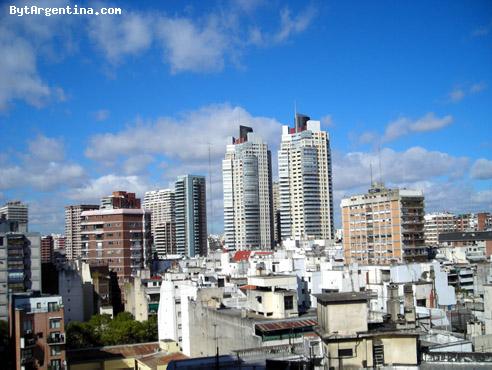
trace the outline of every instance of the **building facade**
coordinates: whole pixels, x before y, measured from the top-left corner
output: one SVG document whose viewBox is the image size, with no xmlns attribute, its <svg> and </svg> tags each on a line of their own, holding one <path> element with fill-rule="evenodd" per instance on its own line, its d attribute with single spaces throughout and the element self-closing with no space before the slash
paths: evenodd
<svg viewBox="0 0 492 370">
<path fill-rule="evenodd" d="M 41 263 L 52 263 L 53 261 L 54 245 L 54 241 L 52 236 L 50 235 L 46 235 L 41 238 L 41 246 L 40 250 L 41 256 Z"/>
<path fill-rule="evenodd" d="M 3 218 L 7 220 L 14 221 L 18 222 L 18 231 L 23 232 L 28 232 L 28 206 L 20 201 L 10 201 L 12 202 L 7 202 L 4 206 L 0 207 L 0 218 Z"/>
<path fill-rule="evenodd" d="M 82 212 L 81 219 L 82 261 L 87 263 L 91 266 L 108 266 L 109 270 L 116 273 L 120 287 L 133 276 L 137 275 L 139 270 L 150 263 L 151 253 L 150 212 L 140 209 L 102 209 Z"/>
<path fill-rule="evenodd" d="M 151 226 L 154 248 L 160 258 L 168 254 L 176 254 L 176 241 L 175 208 L 175 194 L 173 189 L 162 189 L 161 190 L 151 191 L 145 193 L 143 209 L 151 211 Z"/>
<path fill-rule="evenodd" d="M 424 241 L 424 197 L 421 191 L 401 189 L 388 189 L 380 184 L 374 184 L 368 193 L 345 198 L 341 200 L 344 254 L 346 263 L 357 262 L 361 264 L 389 264 L 397 262 L 424 261 L 428 259 Z"/>
<path fill-rule="evenodd" d="M 81 256 L 81 247 L 82 247 L 80 231 L 81 231 L 80 223 L 81 219 L 81 213 L 84 211 L 95 210 L 99 209 L 99 205 L 73 205 L 65 207 L 65 244 L 66 258 L 69 260 L 75 259 Z"/>
<path fill-rule="evenodd" d="M 176 250 L 177 254 L 186 255 L 192 257 L 200 255 L 202 256 L 207 254 L 207 226 L 206 193 L 206 182 L 204 176 L 188 175 L 178 177 L 175 183 L 175 202 L 176 224 Z"/>
<path fill-rule="evenodd" d="M 19 232 L 17 221 L 0 220 L 0 320 L 7 320 L 8 316 L 8 294 L 11 292 L 24 292 L 28 290 L 41 290 L 41 272 L 40 249 L 41 238 L 39 233 L 33 233 Z"/>
<path fill-rule="evenodd" d="M 273 243 L 272 183 L 271 174 L 271 154 L 265 142 L 253 132 L 251 128 L 244 126 L 240 126 L 240 138 L 232 138 L 232 143 L 227 146 L 225 158 L 222 163 L 223 171 L 224 206 L 224 222 L 225 246 L 231 250 L 270 249 Z"/>
<path fill-rule="evenodd" d="M 438 245 L 438 238 L 440 233 L 449 232 L 454 231 L 456 227 L 455 218 L 454 214 L 445 212 L 439 213 L 426 214 L 424 218 L 425 222 L 424 228 L 425 238 L 425 242 L 427 245 L 436 246 Z"/>
<path fill-rule="evenodd" d="M 282 239 L 306 238 L 310 237 L 318 239 L 334 239 L 333 208 L 333 197 L 330 142 L 328 133 L 321 130 L 319 121 L 312 120 L 307 116 L 296 114 L 294 128 L 282 126 L 282 139 L 278 157 L 279 175 L 279 198 L 281 233 Z"/>
<path fill-rule="evenodd" d="M 11 340 L 14 344 L 12 353 L 15 357 L 16 370 L 31 369 L 61 370 L 66 368 L 64 316 L 64 310 L 61 296 L 47 296 L 34 293 L 26 293 L 22 294 L 12 294 L 9 313 L 10 331 Z"/>
</svg>

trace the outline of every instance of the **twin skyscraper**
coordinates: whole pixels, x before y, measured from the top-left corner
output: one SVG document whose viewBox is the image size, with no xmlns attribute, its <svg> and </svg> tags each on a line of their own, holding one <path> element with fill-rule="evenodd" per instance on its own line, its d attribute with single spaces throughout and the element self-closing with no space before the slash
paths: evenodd
<svg viewBox="0 0 492 370">
<path fill-rule="evenodd" d="M 240 134 L 238 138 L 233 138 L 227 146 L 225 158 L 222 163 L 223 177 L 225 246 L 228 250 L 268 249 L 286 239 L 310 238 L 317 239 L 330 239 L 334 238 L 333 213 L 333 198 L 330 141 L 328 133 L 321 130 L 321 123 L 301 114 L 296 114 L 294 127 L 283 126 L 280 148 L 278 152 L 278 183 L 272 182 L 272 156 L 267 144 L 250 127 L 240 126 Z"/>
</svg>

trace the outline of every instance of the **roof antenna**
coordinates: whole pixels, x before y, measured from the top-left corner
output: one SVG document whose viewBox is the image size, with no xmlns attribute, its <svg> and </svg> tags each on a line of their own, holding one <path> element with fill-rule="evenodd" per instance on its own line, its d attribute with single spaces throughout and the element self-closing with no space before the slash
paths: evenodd
<svg viewBox="0 0 492 370">
<path fill-rule="evenodd" d="M 210 231 L 212 235 L 213 233 L 213 228 L 214 212 L 213 195 L 212 180 L 212 176 L 211 155 L 211 145 L 209 141 L 208 144 L 208 150 L 209 180 L 209 190 L 210 198 L 209 202 L 210 206 L 210 217 L 211 215 L 210 222 Z"/>
<path fill-rule="evenodd" d="M 383 185 L 383 178 L 382 173 L 381 156 L 381 146 L 379 143 L 378 149 L 379 165 L 380 181 L 382 187 Z"/>
<path fill-rule="evenodd" d="M 370 186 L 373 187 L 374 185 L 373 179 L 373 175 L 372 162 L 370 164 Z"/>
</svg>

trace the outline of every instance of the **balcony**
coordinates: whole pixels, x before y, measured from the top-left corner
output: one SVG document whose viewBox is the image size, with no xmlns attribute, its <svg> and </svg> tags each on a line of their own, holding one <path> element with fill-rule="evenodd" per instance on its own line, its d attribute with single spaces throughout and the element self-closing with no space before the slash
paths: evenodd
<svg viewBox="0 0 492 370">
<path fill-rule="evenodd" d="M 65 344 L 65 335 L 63 334 L 59 334 L 57 335 L 51 335 L 47 337 L 47 343 L 50 345 L 54 345 Z"/>
<path fill-rule="evenodd" d="M 35 346 L 36 344 L 37 338 L 31 334 L 28 334 L 20 338 L 20 348 L 23 349 L 27 349 Z"/>
</svg>

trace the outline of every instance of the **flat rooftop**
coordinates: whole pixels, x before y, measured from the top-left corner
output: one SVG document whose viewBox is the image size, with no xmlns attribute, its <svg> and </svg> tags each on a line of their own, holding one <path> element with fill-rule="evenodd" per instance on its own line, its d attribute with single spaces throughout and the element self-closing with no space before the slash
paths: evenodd
<svg viewBox="0 0 492 370">
<path fill-rule="evenodd" d="M 365 292 L 335 292 L 333 293 L 314 294 L 318 302 L 323 303 L 336 303 L 357 302 L 367 302 L 369 295 Z"/>
</svg>

